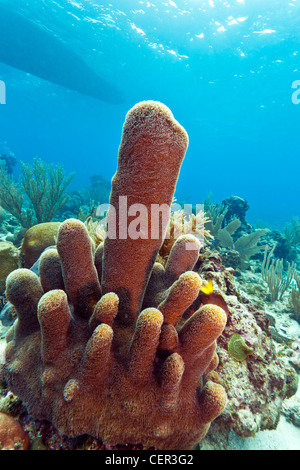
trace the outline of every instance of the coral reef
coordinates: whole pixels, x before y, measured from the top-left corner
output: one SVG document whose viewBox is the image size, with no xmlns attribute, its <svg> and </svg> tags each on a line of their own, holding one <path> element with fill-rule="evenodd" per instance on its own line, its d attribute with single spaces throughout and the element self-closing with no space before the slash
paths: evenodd
<svg viewBox="0 0 300 470">
<path fill-rule="evenodd" d="M 254 256 L 262 252 L 266 245 L 258 245 L 259 240 L 268 232 L 268 229 L 253 229 L 245 219 L 245 213 L 248 207 L 248 203 L 243 199 L 235 196 L 225 199 L 221 205 L 206 202 L 206 214 L 209 220 L 205 222 L 205 226 L 214 239 L 214 247 L 223 253 L 228 259 L 226 264 L 230 265 L 231 261 L 235 261 L 233 265 L 242 269 L 246 269 L 249 265 L 249 259 Z M 235 215 L 241 215 L 241 220 L 235 217 Z"/>
<path fill-rule="evenodd" d="M 283 410 L 283 414 L 289 422 L 292 422 L 295 426 L 300 427 L 300 400 L 299 396 L 294 396 L 286 403 L 284 403 Z"/>
<path fill-rule="evenodd" d="M 216 240 L 221 247 L 234 249 L 234 241 L 232 237 L 232 236 L 240 226 L 241 224 L 242 223 L 238 219 L 234 219 L 231 221 L 223 228 L 218 229 L 217 233 L 215 237 Z M 223 216 L 222 214 L 221 218 L 222 220 Z"/>
<path fill-rule="evenodd" d="M 298 223 L 296 219 L 285 230 L 286 237 L 275 231 L 255 230 L 246 222 L 247 201 L 235 196 L 225 199 L 222 205 L 208 204 L 207 211 L 189 219 L 192 234 L 176 237 L 186 219 L 182 211 L 171 212 L 169 222 L 170 238 L 164 236 L 166 221 L 162 218 L 157 238 L 149 241 L 146 236 L 153 228 L 139 206 L 141 202 L 150 211 L 151 204 L 171 205 L 178 173 L 187 143 L 186 134 L 162 104 L 148 103 L 139 105 L 129 112 L 125 122 L 111 200 L 117 208 L 97 226 L 92 200 L 90 210 L 83 206 L 81 222 L 73 219 L 64 221 L 58 232 L 57 246 L 44 251 L 31 270 L 17 270 L 7 279 L 7 303 L 0 316 L 3 325 L 9 325 L 18 316 L 7 336 L 6 364 L 2 369 L 2 392 L 0 386 L 0 412 L 12 414 L 30 435 L 32 449 L 140 449 L 152 447 L 163 449 L 190 448 L 201 438 L 200 448 L 225 446 L 229 436 L 252 437 L 260 430 L 276 430 L 281 414 L 299 426 L 299 398 L 292 401 L 298 386 L 297 378 L 300 371 L 299 340 L 299 274 L 295 272 L 295 285 L 284 283 L 285 288 L 275 300 L 268 295 L 266 282 L 262 282 L 261 267 L 274 253 L 288 267 L 287 261 L 299 262 Z M 121 224 L 123 197 L 128 194 L 127 208 L 134 206 L 125 221 L 126 229 L 131 230 L 136 238 L 122 239 Z M 196 216 L 204 226 L 200 239 L 195 231 Z M 74 207 L 83 203 L 79 197 L 68 218 L 80 215 Z M 260 240 L 267 244 L 264 261 Z M 106 235 L 114 235 L 114 221 L 117 236 L 107 240 Z M 5 336 L 6 326 L 1 329 L 1 338 Z M 4 355 L 0 345 L 0 363 Z M 42 245 L 33 259 L 42 252 Z M 185 250 L 190 243 L 193 250 Z M 206 347 L 204 336 L 210 345 Z"/>
<path fill-rule="evenodd" d="M 260 253 L 265 249 L 265 245 L 258 245 L 258 243 L 263 236 L 268 232 L 268 229 L 257 229 L 252 232 L 244 235 L 237 239 L 234 244 L 233 249 L 239 253 L 240 257 L 240 265 L 243 269 L 248 266 L 250 257 Z"/>
<path fill-rule="evenodd" d="M 222 232 L 226 227 L 223 226 L 224 220 L 226 215 L 227 209 L 224 205 L 213 204 L 208 201 L 204 202 L 205 212 L 208 218 L 205 225 L 206 228 L 216 241 L 216 245 L 220 244 L 223 245 L 221 240 L 218 239 L 222 237 Z M 234 219 L 236 222 L 230 227 L 228 231 L 228 237 L 225 232 L 225 236 L 227 240 L 230 234 L 229 243 L 233 245 L 233 241 L 231 236 L 239 227 L 241 223 L 238 219 Z M 218 236 L 220 231 L 220 237 Z"/>
<path fill-rule="evenodd" d="M 4 293 L 5 289 L 5 280 L 9 273 L 21 266 L 20 258 L 19 256 L 19 252 L 15 246 L 11 243 L 4 241 L 0 241 L 0 295 Z"/>
<path fill-rule="evenodd" d="M 48 166 L 39 159 L 34 159 L 33 166 L 22 164 L 22 178 L 21 183 L 15 182 L 12 176 L 3 168 L 0 168 L 0 203 L 3 208 L 11 213 L 19 222 L 25 228 L 29 228 L 33 225 L 51 221 L 56 213 L 61 209 L 67 200 L 67 196 L 64 192 L 74 175 L 73 173 L 65 177 L 64 171 L 62 167 L 57 165 L 50 165 Z M 25 194 L 28 200 L 25 199 Z"/>
<path fill-rule="evenodd" d="M 24 268 L 30 268 L 36 262 L 46 247 L 56 244 L 56 239 L 58 230 L 60 223 L 58 222 L 49 222 L 45 223 L 39 224 L 33 226 L 29 229 L 25 233 L 21 248 L 21 252 L 23 253 L 24 257 Z"/>
<path fill-rule="evenodd" d="M 233 269 L 222 266 L 222 259 L 220 253 L 206 248 L 200 255 L 195 269 L 202 279 L 213 279 L 214 293 L 205 297 L 201 294 L 192 306 L 196 309 L 200 302 L 214 302 L 226 308 L 227 318 L 226 326 L 217 343 L 217 351 L 219 359 L 219 365 L 210 375 L 225 387 L 228 399 L 226 407 L 221 415 L 213 422 L 205 440 L 214 440 L 214 436 L 227 435 L 232 432 L 243 438 L 254 436 L 258 431 L 267 429 L 271 430 L 276 429 L 279 421 L 284 400 L 294 394 L 297 389 L 297 375 L 293 355 L 296 361 L 297 351 L 281 349 L 277 350 L 276 344 L 272 336 L 268 312 L 265 301 L 265 289 L 259 285 L 259 274 L 255 278 L 251 272 L 246 274 L 244 283 L 237 282 L 237 278 L 233 276 Z M 241 362 L 230 355 L 228 348 L 230 340 L 234 334 L 239 334 L 254 352 Z M 257 290 L 253 300 L 245 289 L 257 285 L 261 290 L 262 301 L 258 303 L 258 297 Z"/>
<path fill-rule="evenodd" d="M 106 445 L 127 444 L 142 444 L 143 448 L 172 449 L 190 449 L 206 434 L 211 422 L 223 411 L 227 399 L 224 389 L 217 381 L 206 379 L 217 365 L 216 342 L 226 325 L 226 312 L 216 303 L 207 302 L 185 317 L 188 307 L 197 299 L 202 282 L 201 278 L 193 269 L 198 258 L 200 243 L 193 235 L 182 235 L 173 245 L 165 266 L 155 262 L 164 239 L 167 220 L 162 220 L 154 237 L 146 237 L 145 232 L 152 233 L 153 225 L 141 212 L 136 220 L 136 212 L 141 204 L 150 212 L 154 204 L 170 208 L 180 168 L 188 143 L 187 133 L 175 120 L 169 109 L 160 103 L 150 101 L 137 104 L 126 116 L 119 153 L 117 172 L 113 178 L 108 217 L 109 235 L 95 250 L 84 223 L 74 219 L 64 221 L 58 230 L 57 249 L 46 250 L 40 258 L 39 277 L 29 269 L 16 270 L 7 277 L 6 296 L 17 312 L 17 319 L 7 335 L 6 361 L 0 373 L 8 386 L 26 405 L 33 417 L 50 421 L 63 435 L 76 436 L 86 433 L 101 438 Z M 114 221 L 121 232 L 125 225 L 134 235 L 126 238 L 122 232 L 115 237 L 112 229 Z M 121 223 L 123 198 L 126 194 L 129 211 Z"/>
</svg>

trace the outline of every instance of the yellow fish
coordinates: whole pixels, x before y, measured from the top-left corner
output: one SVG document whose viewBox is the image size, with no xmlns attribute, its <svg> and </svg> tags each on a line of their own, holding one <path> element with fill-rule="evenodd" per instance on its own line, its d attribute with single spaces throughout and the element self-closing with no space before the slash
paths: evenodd
<svg viewBox="0 0 300 470">
<path fill-rule="evenodd" d="M 203 293 L 208 295 L 213 293 L 213 283 L 211 279 L 210 279 L 204 287 L 203 285 L 200 289 L 201 293 L 202 291 Z"/>
</svg>

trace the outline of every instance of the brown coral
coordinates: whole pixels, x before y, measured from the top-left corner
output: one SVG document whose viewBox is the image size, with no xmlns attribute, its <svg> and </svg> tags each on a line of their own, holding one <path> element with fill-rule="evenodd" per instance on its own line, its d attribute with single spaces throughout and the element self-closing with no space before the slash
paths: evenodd
<svg viewBox="0 0 300 470">
<path fill-rule="evenodd" d="M 13 418 L 13 417 L 1 412 L 0 413 L 0 450 L 25 450 L 28 448 L 30 440 L 28 435 L 23 429 L 20 423 Z"/>
<path fill-rule="evenodd" d="M 216 340 L 225 327 L 226 315 L 223 309 L 215 305 L 206 305 L 197 310 L 188 320 L 182 322 L 182 314 L 196 299 L 202 282 L 198 274 L 192 271 L 198 257 L 199 241 L 191 235 L 184 235 L 174 243 L 166 267 L 154 262 L 163 240 L 164 231 L 155 239 L 105 239 L 104 246 L 98 246 L 95 256 L 92 243 L 83 222 L 72 219 L 63 222 L 58 231 L 57 250 L 49 250 L 43 254 L 40 265 L 40 278 L 27 269 L 14 271 L 7 279 L 7 297 L 17 310 L 18 318 L 7 336 L 6 363 L 3 368 L 3 374 L 11 390 L 23 400 L 31 414 L 36 418 L 50 420 L 60 432 L 71 437 L 86 433 L 102 439 L 105 444 L 143 443 L 144 448 L 171 449 L 190 449 L 206 434 L 212 420 L 222 412 L 226 402 L 226 395 L 221 385 L 205 380 L 205 375 L 217 365 Z M 187 146 L 187 136 L 164 105 L 154 102 L 143 102 L 134 107 L 128 114 L 124 125 L 117 172 L 112 185 L 111 203 L 118 207 L 120 195 L 129 194 L 128 205 L 142 202 L 148 209 L 151 202 L 171 204 L 180 167 Z M 61 263 L 61 272 L 57 262 L 58 256 Z M 133 219 L 129 215 L 127 226 Z"/>
</svg>

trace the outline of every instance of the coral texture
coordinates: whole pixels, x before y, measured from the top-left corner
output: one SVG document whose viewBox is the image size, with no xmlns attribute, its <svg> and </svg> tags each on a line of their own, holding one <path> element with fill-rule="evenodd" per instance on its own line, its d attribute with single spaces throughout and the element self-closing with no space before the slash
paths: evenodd
<svg viewBox="0 0 300 470">
<path fill-rule="evenodd" d="M 29 445 L 29 437 L 27 433 L 23 429 L 19 422 L 12 417 L 4 413 L 0 412 L 0 450 L 26 450 Z"/>
<path fill-rule="evenodd" d="M 21 263 L 19 257 L 19 252 L 17 248 L 11 243 L 6 241 L 0 241 L 0 295 L 4 293 L 5 289 L 5 280 L 9 273 L 21 266 Z"/>
<path fill-rule="evenodd" d="M 58 222 L 45 222 L 47 223 L 38 224 L 33 226 L 29 229 L 26 232 L 22 243 L 21 250 L 24 255 L 24 267 L 31 268 L 33 264 L 37 261 L 39 257 L 46 247 L 50 246 L 55 244 L 57 233 L 60 223 Z"/>
<path fill-rule="evenodd" d="M 198 261 L 194 269 L 202 279 L 213 279 L 214 293 L 205 298 L 201 295 L 202 303 L 210 302 L 223 304 L 227 314 L 226 326 L 218 341 L 218 346 L 217 350 L 219 361 L 216 371 L 212 371 L 210 375 L 218 374 L 218 380 L 226 390 L 227 396 L 227 402 L 225 410 L 213 423 L 205 440 L 219 441 L 220 432 L 224 438 L 232 430 L 239 436 L 243 438 L 254 436 L 259 431 L 276 429 L 279 421 L 282 408 L 285 399 L 290 397 L 297 391 L 297 374 L 292 363 L 292 350 L 284 355 L 277 347 L 271 335 L 272 328 L 266 313 L 265 302 L 265 290 L 264 286 L 257 286 L 261 289 L 260 300 L 257 304 L 257 295 L 254 301 L 250 300 L 249 295 L 245 289 L 245 285 L 249 290 L 252 286 L 246 276 L 246 284 L 238 284 L 237 278 L 233 277 L 232 268 L 225 268 L 222 264 L 221 254 L 207 248 L 201 251 Z M 248 347 L 253 348 L 253 353 L 240 362 L 230 354 L 229 344 L 232 337 L 237 334 L 241 335 Z M 192 306 L 197 309 L 199 298 Z M 258 273 L 256 279 L 261 279 Z M 298 356 L 295 350 L 295 358 Z"/>
<path fill-rule="evenodd" d="M 39 277 L 28 269 L 15 270 L 7 279 L 6 296 L 16 309 L 18 317 L 7 336 L 6 361 L 1 372 L 9 387 L 26 405 L 33 417 L 50 421 L 63 435 L 76 436 L 86 433 L 102 439 L 106 445 L 142 443 L 143 448 L 172 449 L 190 449 L 206 434 L 211 422 L 223 411 L 227 399 L 224 388 L 219 384 L 205 378 L 217 366 L 216 341 L 226 325 L 226 313 L 219 305 L 205 304 L 188 317 L 182 316 L 198 296 L 203 281 L 193 269 L 198 258 L 200 243 L 193 235 L 183 235 L 177 239 L 172 248 L 165 267 L 155 261 L 165 235 L 165 226 L 163 222 L 157 237 L 146 237 L 144 232 L 153 228 L 141 212 L 137 220 L 141 231 L 137 238 L 108 237 L 95 250 L 84 224 L 72 218 L 62 223 L 58 231 L 57 248 L 48 250 L 41 256 Z M 171 204 L 181 163 L 186 151 L 188 140 L 185 131 L 174 119 L 169 109 L 160 103 L 150 101 L 137 104 L 126 116 L 120 148 L 117 172 L 113 179 L 110 203 L 117 211 L 117 227 L 121 227 L 119 213 L 121 197 L 127 195 L 128 213 L 125 220 L 128 231 L 134 220 L 136 204 L 142 204 L 150 211 L 150 204 Z M 114 213 L 110 207 L 108 222 L 113 221 Z"/>
</svg>

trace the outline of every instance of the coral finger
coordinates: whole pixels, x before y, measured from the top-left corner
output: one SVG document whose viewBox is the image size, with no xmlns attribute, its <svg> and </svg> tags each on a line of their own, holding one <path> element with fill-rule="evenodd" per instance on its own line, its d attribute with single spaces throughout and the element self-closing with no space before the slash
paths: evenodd
<svg viewBox="0 0 300 470">
<path fill-rule="evenodd" d="M 208 366 L 204 371 L 205 375 L 209 374 L 209 373 L 217 368 L 219 363 L 219 359 L 217 354 L 214 350 L 214 353 L 210 362 Z"/>
<path fill-rule="evenodd" d="M 153 369 L 153 364 L 156 352 L 158 347 L 161 328 L 163 321 L 163 316 L 159 310 L 153 308 L 149 308 L 142 311 L 138 318 L 129 354 L 129 369 L 131 377 L 134 381 L 142 383 L 151 378 Z"/>
<path fill-rule="evenodd" d="M 198 403 L 200 407 L 201 422 L 205 423 L 209 423 L 222 413 L 226 405 L 227 401 L 227 396 L 223 387 L 219 384 L 213 383 L 215 382 L 208 381 L 200 393 L 198 397 Z"/>
<path fill-rule="evenodd" d="M 91 330 L 94 330 L 99 323 L 104 323 L 108 325 L 112 326 L 113 320 L 117 314 L 119 301 L 117 294 L 111 292 L 103 295 L 96 305 L 93 313 L 89 321 L 89 326 Z"/>
<path fill-rule="evenodd" d="M 97 326 L 87 344 L 85 350 L 83 359 L 81 380 L 86 384 L 91 384 L 98 383 L 104 380 L 111 364 L 111 347 L 113 336 L 113 329 L 108 325 L 102 323 L 101 325 Z"/>
<path fill-rule="evenodd" d="M 67 346 L 67 337 L 71 316 L 66 293 L 61 290 L 53 290 L 43 295 L 38 304 L 38 317 L 41 328 L 41 334 L 42 338 L 41 351 L 43 361 L 45 365 L 53 362 Z"/>
<path fill-rule="evenodd" d="M 82 222 L 76 219 L 68 219 L 61 224 L 58 231 L 57 249 L 61 259 L 63 276 L 65 287 L 75 310 L 83 317 L 87 317 L 91 315 L 95 306 L 101 295 L 101 289 L 96 269 L 94 263 L 94 257 L 92 247 L 92 242 L 85 226 Z"/>
<path fill-rule="evenodd" d="M 198 296 L 202 281 L 200 277 L 196 272 L 189 271 L 182 274 L 178 280 L 172 285 L 166 298 L 158 307 L 164 317 L 164 322 L 174 325 L 178 322 L 183 313 L 192 303 Z"/>
<path fill-rule="evenodd" d="M 108 226 L 114 218 L 118 229 L 118 237 L 106 237 L 104 244 L 102 281 L 103 293 L 114 291 L 120 296 L 120 312 L 126 312 L 128 325 L 135 322 L 142 305 L 144 292 L 149 280 L 152 268 L 165 235 L 165 231 L 170 215 L 170 209 L 181 164 L 188 145 L 188 136 L 182 126 L 177 122 L 169 109 L 161 103 L 153 101 L 144 101 L 136 105 L 127 113 L 123 128 L 122 139 L 120 144 L 117 170 L 112 180 L 112 185 L 108 215 Z M 163 213 L 164 217 L 155 217 L 160 210 L 164 208 Z M 134 270 L 130 265 L 130 260 L 134 260 Z M 140 213 L 138 219 L 135 216 L 136 212 Z"/>
<path fill-rule="evenodd" d="M 174 244 L 171 250 L 167 263 L 165 267 L 165 276 L 168 286 L 177 280 L 182 273 L 192 270 L 198 258 L 199 254 L 199 250 L 201 246 L 200 241 L 194 236 L 190 234 L 186 234 L 179 237 Z"/>
<path fill-rule="evenodd" d="M 157 262 L 153 265 L 151 274 L 146 290 L 143 301 L 143 309 L 150 307 L 157 307 L 160 302 L 160 297 L 165 295 L 164 279 L 165 275 L 165 270 L 161 263 Z"/>
<path fill-rule="evenodd" d="M 161 329 L 161 333 L 159 343 L 159 349 L 161 350 L 165 350 L 174 352 L 177 348 L 178 344 L 178 334 L 174 326 L 170 324 L 164 323 Z"/>
<path fill-rule="evenodd" d="M 196 388 L 197 386 L 198 378 L 203 375 L 208 373 L 210 371 L 209 367 L 214 365 L 215 363 L 214 361 L 216 345 L 216 341 L 212 341 L 214 342 L 200 353 L 201 354 L 195 352 L 195 355 L 191 359 L 186 365 L 186 371 L 185 378 L 190 384 L 193 383 Z"/>
<path fill-rule="evenodd" d="M 39 265 L 39 271 L 40 281 L 42 285 L 44 292 L 56 289 L 64 289 L 64 285 L 62 273 L 61 264 L 58 252 L 56 249 L 48 249 L 41 254 Z"/>
<path fill-rule="evenodd" d="M 169 409 L 175 407 L 178 402 L 178 396 L 179 396 L 181 380 L 184 372 L 184 363 L 182 358 L 178 353 L 173 353 L 164 362 L 161 374 L 162 405 L 164 409 Z"/>
<path fill-rule="evenodd" d="M 37 275 L 27 268 L 16 270 L 9 274 L 6 280 L 6 297 L 14 306 L 17 312 L 18 317 L 18 321 L 15 327 L 15 332 L 16 336 L 23 336 L 28 335 L 37 330 L 39 330 L 39 324 L 37 316 L 37 306 L 39 301 L 43 294 L 43 290 Z"/>
<path fill-rule="evenodd" d="M 181 348 L 181 352 L 185 362 L 189 361 L 193 362 L 193 358 L 200 354 L 215 341 L 222 332 L 225 326 L 227 318 L 223 309 L 215 305 L 208 304 L 203 306 L 197 311 L 192 316 L 183 326 L 179 333 L 179 339 Z"/>
</svg>

